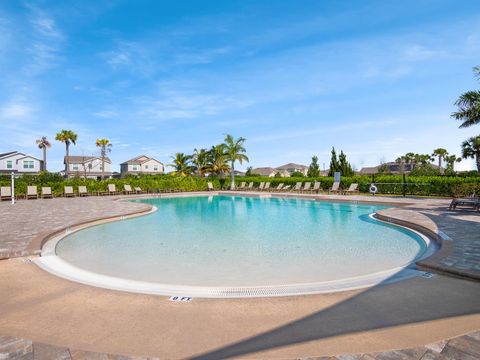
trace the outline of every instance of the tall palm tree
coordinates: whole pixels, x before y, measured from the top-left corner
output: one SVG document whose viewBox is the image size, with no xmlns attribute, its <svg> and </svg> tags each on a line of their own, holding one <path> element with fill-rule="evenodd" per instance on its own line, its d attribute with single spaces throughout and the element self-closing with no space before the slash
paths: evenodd
<svg viewBox="0 0 480 360">
<path fill-rule="evenodd" d="M 477 170 L 480 175 L 480 135 L 478 136 L 469 138 L 462 143 L 462 157 L 465 159 L 470 158 L 474 158 L 476 161 Z"/>
<path fill-rule="evenodd" d="M 36 144 L 37 144 L 39 148 L 43 150 L 43 166 L 42 170 L 45 171 L 47 171 L 47 161 L 46 154 L 47 148 L 51 148 L 51 144 L 48 140 L 46 136 L 44 136 L 39 139 L 36 140 Z"/>
<path fill-rule="evenodd" d="M 208 151 L 203 148 L 199 150 L 198 149 L 194 149 L 194 153 L 192 159 L 192 161 L 195 166 L 198 175 L 202 177 L 205 175 L 205 170 L 208 160 Z"/>
<path fill-rule="evenodd" d="M 176 153 L 173 157 L 172 155 L 173 163 L 171 164 L 166 165 L 172 167 L 175 169 L 172 173 L 172 175 L 187 176 L 192 174 L 194 170 L 193 166 L 191 166 L 190 162 L 192 158 L 193 157 L 189 155 L 185 155 L 184 153 Z"/>
<path fill-rule="evenodd" d="M 230 135 L 227 134 L 224 141 L 226 158 L 231 164 L 230 168 L 231 178 L 231 190 L 235 190 L 235 180 L 234 165 L 237 160 L 241 165 L 245 161 L 249 162 L 249 160 L 246 154 L 245 155 L 246 151 L 243 145 L 245 143 L 246 139 L 242 137 L 235 139 Z"/>
<path fill-rule="evenodd" d="M 207 164 L 205 168 L 205 172 L 214 175 L 221 176 L 231 170 L 228 164 L 228 160 L 225 149 L 225 144 L 219 144 L 212 147 L 208 152 L 208 157 Z"/>
<path fill-rule="evenodd" d="M 96 146 L 100 148 L 101 157 L 102 163 L 102 181 L 104 178 L 105 161 L 106 159 L 107 153 L 111 152 L 111 149 L 112 145 L 108 139 L 104 138 L 102 139 L 97 139 L 96 142 Z"/>
<path fill-rule="evenodd" d="M 72 130 L 62 130 L 62 131 L 56 134 L 56 138 L 55 139 L 63 143 L 65 143 L 66 147 L 66 165 L 65 176 L 68 177 L 69 167 L 69 147 L 71 143 L 75 145 L 78 137 L 77 133 L 76 135 Z"/>
<path fill-rule="evenodd" d="M 480 124 L 480 91 L 476 90 L 471 90 L 473 91 L 468 91 L 462 94 L 455 103 L 459 111 L 452 113 L 451 117 L 464 122 L 460 126 L 460 128 L 468 127 L 476 124 Z M 475 76 L 480 80 L 480 65 L 473 68 Z"/>
<path fill-rule="evenodd" d="M 406 156 L 399 156 L 395 161 L 399 166 L 400 170 L 400 172 L 403 176 L 405 170 Z"/>
<path fill-rule="evenodd" d="M 448 155 L 448 151 L 446 149 L 442 148 L 438 148 L 434 150 L 431 156 L 434 158 L 434 157 L 438 157 L 438 164 L 440 172 L 443 172 L 442 167 L 442 160 L 445 160 Z"/>
</svg>

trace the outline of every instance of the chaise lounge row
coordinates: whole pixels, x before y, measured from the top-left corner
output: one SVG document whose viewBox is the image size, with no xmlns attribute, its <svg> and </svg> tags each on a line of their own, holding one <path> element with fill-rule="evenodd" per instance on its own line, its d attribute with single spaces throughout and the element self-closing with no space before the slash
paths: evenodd
<svg viewBox="0 0 480 360">
<path fill-rule="evenodd" d="M 261 182 L 258 187 L 254 187 L 254 183 L 250 182 L 247 186 L 246 182 L 241 183 L 236 190 L 246 191 L 247 190 L 260 191 L 287 192 L 318 193 L 322 191 L 320 182 L 315 181 L 312 188 L 311 182 L 305 182 L 302 188 L 302 182 L 297 182 L 293 188 L 291 185 L 286 185 L 283 183 L 278 184 L 277 186 L 272 188 L 270 182 Z M 335 182 L 332 186 L 328 193 L 347 194 L 351 194 L 359 192 L 357 183 L 352 183 L 348 189 L 344 190 L 340 189 L 340 182 Z"/>
</svg>

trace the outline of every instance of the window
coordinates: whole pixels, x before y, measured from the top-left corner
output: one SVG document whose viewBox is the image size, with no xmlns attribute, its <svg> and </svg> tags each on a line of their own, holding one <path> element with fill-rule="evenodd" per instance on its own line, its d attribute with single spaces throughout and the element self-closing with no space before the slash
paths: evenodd
<svg viewBox="0 0 480 360">
<path fill-rule="evenodd" d="M 26 169 L 33 169 L 34 167 L 34 161 L 30 161 L 24 160 L 23 163 L 23 168 Z"/>
<path fill-rule="evenodd" d="M 145 165 L 145 169 L 148 169 L 148 165 Z"/>
<path fill-rule="evenodd" d="M 7 169 L 12 169 L 13 167 L 13 161 L 11 160 L 7 160 L 6 165 Z"/>
<path fill-rule="evenodd" d="M 133 171 L 137 171 L 137 165 L 132 165 L 132 169 Z"/>
<path fill-rule="evenodd" d="M 72 169 L 78 171 L 79 169 L 79 164 L 74 164 L 76 163 L 72 164 Z"/>
<path fill-rule="evenodd" d="M 154 171 L 158 171 L 158 167 L 156 164 L 154 167 Z"/>
<path fill-rule="evenodd" d="M 88 165 L 88 169 L 91 170 L 93 166 L 92 167 L 92 163 L 89 163 Z"/>
</svg>

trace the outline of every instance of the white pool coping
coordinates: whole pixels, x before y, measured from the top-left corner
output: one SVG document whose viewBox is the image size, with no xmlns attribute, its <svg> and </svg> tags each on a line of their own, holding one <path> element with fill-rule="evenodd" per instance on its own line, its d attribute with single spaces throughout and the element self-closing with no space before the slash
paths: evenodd
<svg viewBox="0 0 480 360">
<path fill-rule="evenodd" d="M 183 296 L 205 298 L 231 298 L 287 296 L 317 294 L 354 290 L 391 283 L 423 275 L 425 272 L 410 268 L 415 262 L 432 255 L 436 250 L 435 244 L 425 235 L 415 230 L 402 225 L 389 223 L 375 218 L 374 214 L 370 214 L 370 218 L 377 221 L 404 228 L 418 235 L 425 242 L 426 248 L 424 252 L 411 261 L 401 266 L 378 272 L 360 276 L 328 281 L 266 286 L 189 286 L 177 284 L 166 284 L 133 280 L 99 274 L 75 266 L 65 261 L 55 254 L 56 245 L 66 236 L 70 234 L 92 226 L 91 224 L 85 224 L 68 230 L 52 238 L 44 244 L 40 257 L 34 259 L 35 264 L 49 273 L 68 280 L 92 286 L 113 290 L 154 295 L 169 296 Z M 120 221 L 138 216 L 147 215 L 157 210 L 154 206 L 151 211 L 146 213 L 109 219 L 104 222 Z"/>
</svg>

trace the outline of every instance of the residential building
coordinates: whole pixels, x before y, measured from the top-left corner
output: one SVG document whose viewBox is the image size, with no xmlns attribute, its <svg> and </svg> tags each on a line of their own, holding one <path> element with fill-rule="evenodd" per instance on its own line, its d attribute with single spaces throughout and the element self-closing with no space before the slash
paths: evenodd
<svg viewBox="0 0 480 360">
<path fill-rule="evenodd" d="M 299 172 L 306 176 L 308 171 L 308 166 L 293 163 L 289 163 L 275 168 L 275 170 L 282 172 L 280 173 L 286 173 L 290 174 L 286 176 L 291 176 L 291 174 L 295 172 Z"/>
<path fill-rule="evenodd" d="M 396 162 L 388 162 L 383 164 L 372 167 L 363 167 L 359 172 L 360 175 L 371 175 L 380 173 L 397 174 L 402 174 L 402 165 Z M 403 166 L 403 173 L 408 174 L 415 168 L 416 164 L 414 163 L 404 163 Z M 433 167 L 438 169 L 438 166 L 430 163 L 429 165 Z"/>
<path fill-rule="evenodd" d="M 252 169 L 251 173 L 254 175 L 266 176 L 270 177 L 274 177 L 277 172 L 279 172 L 275 169 L 270 167 L 259 167 L 261 168 L 256 168 Z"/>
<path fill-rule="evenodd" d="M 42 170 L 43 166 L 43 161 L 39 159 L 21 152 L 15 151 L 4 153 L 0 153 L 0 173 L 11 173 L 13 172 L 17 174 L 37 174 Z"/>
<path fill-rule="evenodd" d="M 137 157 L 120 164 L 120 168 L 122 176 L 129 174 L 137 175 L 140 174 L 164 174 L 164 167 L 163 163 L 153 158 L 148 157 L 143 155 Z"/>
<path fill-rule="evenodd" d="M 105 168 L 102 172 L 102 160 L 100 157 L 90 156 L 69 156 L 69 168 L 66 172 L 69 178 L 74 177 L 80 177 L 94 179 L 99 179 L 102 177 L 102 173 L 107 179 L 112 177 L 111 165 L 111 161 L 109 158 L 105 158 Z M 67 157 L 64 157 L 64 163 L 66 167 L 66 163 Z"/>
</svg>

